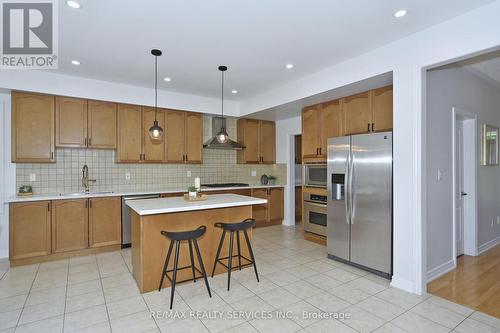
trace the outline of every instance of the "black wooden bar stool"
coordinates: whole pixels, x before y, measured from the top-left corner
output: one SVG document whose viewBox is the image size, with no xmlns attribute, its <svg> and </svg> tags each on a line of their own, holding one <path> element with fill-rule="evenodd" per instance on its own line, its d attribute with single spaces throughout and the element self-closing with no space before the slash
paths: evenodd
<svg viewBox="0 0 500 333">
<path fill-rule="evenodd" d="M 230 282 L 231 272 L 233 268 L 232 266 L 233 252 L 233 242 L 234 236 L 236 233 L 238 265 L 239 271 L 243 267 L 253 265 L 257 280 L 259 283 L 259 278 L 253 252 L 247 231 L 255 225 L 255 220 L 250 218 L 242 222 L 234 223 L 215 223 L 214 226 L 221 228 L 223 230 L 217 252 L 213 267 L 212 278 L 214 275 L 217 263 L 219 263 L 228 269 L 228 283 L 227 290 L 230 291 Z M 227 257 L 219 258 L 220 254 L 225 238 L 226 232 L 230 231 L 229 248 L 229 254 Z M 240 231 L 242 231 L 244 235 L 250 256 L 250 259 L 242 255 L 241 256 L 240 237 Z M 221 260 L 228 260 L 228 265 L 224 264 Z M 246 263 L 242 264 L 241 259 L 246 259 Z"/>
<path fill-rule="evenodd" d="M 170 244 L 168 250 L 162 274 L 158 291 L 160 291 L 162 286 L 165 275 L 171 282 L 171 290 L 170 309 L 172 309 L 174 295 L 175 289 L 177 273 L 178 270 L 187 269 L 191 268 L 193 277 L 192 279 L 188 279 L 177 282 L 196 281 L 196 276 L 195 271 L 199 273 L 204 279 L 209 296 L 211 297 L 211 293 L 202 259 L 197 240 L 200 237 L 206 232 L 206 226 L 201 226 L 196 229 L 188 231 L 176 232 L 161 231 L 161 234 L 170 240 Z M 180 245 L 182 241 L 188 241 L 191 266 L 178 267 Z M 173 269 L 168 270 L 168 265 L 174 244 L 175 242 L 175 256 Z M 201 272 L 196 266 L 195 267 L 192 246 L 194 244 Z M 172 279 L 167 273 L 173 272 Z"/>
</svg>

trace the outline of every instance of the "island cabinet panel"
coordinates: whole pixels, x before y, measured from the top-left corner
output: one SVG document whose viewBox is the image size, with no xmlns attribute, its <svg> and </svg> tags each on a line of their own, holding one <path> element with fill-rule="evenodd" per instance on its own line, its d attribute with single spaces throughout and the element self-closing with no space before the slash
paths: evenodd
<svg viewBox="0 0 500 333">
<path fill-rule="evenodd" d="M 276 142 L 275 123 L 271 121 L 267 121 L 248 119 L 239 119 L 237 122 L 237 141 L 247 147 L 237 152 L 237 161 L 241 164 L 274 164 L 276 160 L 275 154 L 276 146 Z"/>
<path fill-rule="evenodd" d="M 87 147 L 87 100 L 83 99 L 57 96 L 56 99 L 55 137 L 56 141 L 55 143 L 56 147 Z"/>
<path fill-rule="evenodd" d="M 87 108 L 88 108 L 88 147 L 93 148 L 112 149 L 116 149 L 117 145 L 117 104 L 109 102 L 89 100 Z"/>
<path fill-rule="evenodd" d="M 55 200 L 52 204 L 52 252 L 54 253 L 70 251 L 84 249 L 88 248 L 88 199 L 76 199 L 74 200 Z"/>
<path fill-rule="evenodd" d="M 193 164 L 201 164 L 203 157 L 202 153 L 203 145 L 203 116 L 201 113 L 185 112 L 185 162 Z"/>
<path fill-rule="evenodd" d="M 366 92 L 343 98 L 343 105 L 345 120 L 345 131 L 346 135 L 356 134 L 369 132 L 371 128 L 371 113 L 370 92 Z"/>
<path fill-rule="evenodd" d="M 12 149 L 11 156 L 12 162 L 41 163 L 51 163 L 55 162 L 54 156 L 55 142 L 55 99 L 53 96 L 38 94 L 16 92 L 12 92 Z"/>
<path fill-rule="evenodd" d="M 118 244 L 121 244 L 121 201 L 120 197 L 103 197 L 89 199 L 89 246 L 93 248 Z"/>
<path fill-rule="evenodd" d="M 132 210 L 132 247 L 131 254 L 133 275 L 141 292 L 143 293 L 158 289 L 169 243 L 168 239 L 161 235 L 161 230 L 182 231 L 195 229 L 204 224 L 207 228 L 204 235 L 198 239 L 198 243 L 206 272 L 209 276 L 212 271 L 219 242 L 222 232 L 220 228 L 213 227 L 215 222 L 228 222 L 241 221 L 252 216 L 252 209 L 250 205 L 241 207 L 234 207 L 196 211 L 140 216 Z M 180 247 L 179 266 L 181 267 L 190 265 L 188 242 L 182 242 Z M 192 273 L 190 269 L 178 270 L 177 277 L 178 281 L 192 278 Z M 242 256 L 250 257 L 242 233 L 240 236 Z M 228 250 L 229 235 L 227 233 L 225 244 L 221 253 L 222 256 L 227 256 Z M 227 273 L 227 269 L 219 264 L 216 268 L 215 274 Z M 165 278 L 161 288 L 170 287 L 170 281 Z M 168 268 L 172 270 L 174 253 Z M 252 229 L 248 230 L 249 238 L 252 239 Z M 195 258 L 195 266 L 200 268 L 197 258 Z M 232 253 L 236 254 L 236 241 L 235 247 Z M 236 264 L 237 258 L 232 263 Z"/>
<path fill-rule="evenodd" d="M 37 202 L 15 203 L 11 203 L 9 207 L 9 236 L 10 254 L 9 256 L 11 260 L 35 257 L 49 255 L 51 252 L 51 201 L 35 201 Z"/>
<path fill-rule="evenodd" d="M 387 131 L 392 130 L 393 126 L 393 86 L 387 86 L 372 91 L 372 126 L 371 130 L 375 132 L 380 131 Z"/>
<path fill-rule="evenodd" d="M 134 105 L 118 104 L 118 145 L 117 158 L 118 162 L 135 163 L 142 161 L 142 114 L 140 106 Z"/>
<path fill-rule="evenodd" d="M 153 124 L 155 117 L 155 109 L 150 107 L 142 107 L 142 115 L 143 127 L 142 131 L 143 135 L 142 141 L 143 143 L 143 161 L 148 162 L 159 163 L 165 160 L 165 155 L 164 137 L 160 140 L 152 140 L 149 134 L 149 129 Z M 164 111 L 158 109 L 156 118 L 160 127 L 162 127 L 165 131 Z"/>
<path fill-rule="evenodd" d="M 166 156 L 167 162 L 174 163 L 183 163 L 185 158 L 184 155 L 184 142 L 185 138 L 184 117 L 184 111 L 166 110 L 166 131 L 165 135 L 166 141 Z"/>
</svg>

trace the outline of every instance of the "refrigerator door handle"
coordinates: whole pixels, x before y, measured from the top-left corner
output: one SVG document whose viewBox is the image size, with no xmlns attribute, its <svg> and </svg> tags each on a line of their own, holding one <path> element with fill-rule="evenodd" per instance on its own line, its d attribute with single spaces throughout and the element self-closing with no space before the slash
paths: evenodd
<svg viewBox="0 0 500 333">
<path fill-rule="evenodd" d="M 344 182 L 344 189 L 345 193 L 344 194 L 344 198 L 346 213 L 346 224 L 350 224 L 350 199 L 349 201 L 350 195 L 350 185 L 349 187 L 350 181 L 350 151 L 347 155 L 346 164 L 346 176 Z"/>
<path fill-rule="evenodd" d="M 356 194 L 354 190 L 355 173 L 354 166 L 354 159 L 351 153 L 351 159 L 350 157 L 351 164 L 350 169 L 351 173 L 350 178 L 350 192 L 351 196 L 350 201 L 350 206 L 351 224 L 354 224 L 354 220 L 356 212 L 356 202 L 355 198 Z"/>
</svg>

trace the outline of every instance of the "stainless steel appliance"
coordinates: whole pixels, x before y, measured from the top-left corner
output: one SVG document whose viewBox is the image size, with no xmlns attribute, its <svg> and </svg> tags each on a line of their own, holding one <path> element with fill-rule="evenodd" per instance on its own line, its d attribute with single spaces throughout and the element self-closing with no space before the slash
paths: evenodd
<svg viewBox="0 0 500 333">
<path fill-rule="evenodd" d="M 134 200 L 158 198 L 161 196 L 158 194 L 154 194 L 150 195 L 138 195 L 134 196 L 122 197 L 122 248 L 126 247 L 130 247 L 131 243 L 131 215 L 130 208 L 126 205 L 126 201 Z"/>
<path fill-rule="evenodd" d="M 329 257 L 360 267 L 389 278 L 392 274 L 392 131 L 381 133 L 357 135 L 328 139 L 328 203 L 327 248 Z"/>
<path fill-rule="evenodd" d="M 303 211 L 304 223 L 304 231 L 310 232 L 321 235 L 326 236 L 327 218 L 327 196 L 308 193 L 304 193 Z"/>
<path fill-rule="evenodd" d="M 303 167 L 303 185 L 309 187 L 320 187 L 327 188 L 327 164 L 305 164 Z"/>
</svg>

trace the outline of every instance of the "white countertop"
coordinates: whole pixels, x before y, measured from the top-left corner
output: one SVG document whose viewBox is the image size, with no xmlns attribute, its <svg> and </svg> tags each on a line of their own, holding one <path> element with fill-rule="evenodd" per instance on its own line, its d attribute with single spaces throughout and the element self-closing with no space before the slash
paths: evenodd
<svg viewBox="0 0 500 333">
<path fill-rule="evenodd" d="M 188 211 L 203 210 L 221 208 L 266 204 L 268 200 L 235 194 L 213 194 L 208 196 L 207 200 L 203 201 L 195 201 L 191 202 L 187 201 L 182 197 L 178 197 L 151 199 L 147 199 L 126 201 L 127 205 L 138 214 L 142 216 L 147 215 L 182 212 Z"/>
<path fill-rule="evenodd" d="M 6 202 L 23 202 L 36 201 L 53 200 L 76 199 L 86 198 L 103 197 L 128 196 L 141 195 L 172 193 L 187 193 L 185 186 L 181 188 L 177 187 L 168 187 L 166 188 L 162 188 L 147 190 L 128 190 L 114 191 L 110 193 L 92 193 L 87 194 L 83 193 L 77 195 L 61 194 L 56 193 L 50 194 L 37 194 L 30 196 L 15 196 L 7 198 Z M 202 187 L 202 192 L 233 190 L 247 189 L 270 188 L 281 188 L 286 185 L 249 185 L 251 186 L 215 188 L 206 188 Z"/>
</svg>

